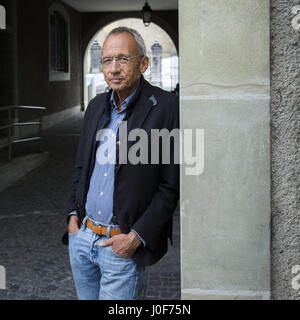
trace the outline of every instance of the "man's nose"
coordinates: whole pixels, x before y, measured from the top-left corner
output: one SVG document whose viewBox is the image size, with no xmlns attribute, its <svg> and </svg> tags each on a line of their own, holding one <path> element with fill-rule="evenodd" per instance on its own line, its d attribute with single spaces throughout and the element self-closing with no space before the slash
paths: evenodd
<svg viewBox="0 0 300 320">
<path fill-rule="evenodd" d="M 115 60 L 117 59 L 113 59 L 110 65 L 110 72 L 112 73 L 116 73 L 120 72 L 120 65 L 118 61 Z"/>
</svg>

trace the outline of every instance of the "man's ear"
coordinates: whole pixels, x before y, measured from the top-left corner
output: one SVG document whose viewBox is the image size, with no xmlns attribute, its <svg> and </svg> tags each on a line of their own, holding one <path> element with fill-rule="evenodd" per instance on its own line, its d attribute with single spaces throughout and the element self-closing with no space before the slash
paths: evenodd
<svg viewBox="0 0 300 320">
<path fill-rule="evenodd" d="M 143 56 L 140 62 L 140 67 L 139 65 L 140 73 L 144 73 L 147 69 L 149 64 L 149 58 L 147 56 Z"/>
</svg>

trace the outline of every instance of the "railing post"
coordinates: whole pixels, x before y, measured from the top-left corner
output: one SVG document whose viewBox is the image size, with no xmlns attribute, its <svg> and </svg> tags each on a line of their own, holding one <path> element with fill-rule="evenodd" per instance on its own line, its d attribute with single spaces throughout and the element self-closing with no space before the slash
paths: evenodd
<svg viewBox="0 0 300 320">
<path fill-rule="evenodd" d="M 16 107 L 14 110 L 14 122 L 16 121 L 18 124 L 19 120 L 19 109 Z M 19 138 L 20 131 L 18 126 L 14 126 L 14 136 L 18 138 Z"/>
<path fill-rule="evenodd" d="M 39 123 L 40 121 L 39 128 L 39 135 L 40 139 L 38 140 L 40 140 L 39 145 L 39 149 L 41 153 L 42 151 L 42 110 L 39 110 Z"/>
<path fill-rule="evenodd" d="M 11 141 L 12 129 L 12 123 L 11 110 L 13 109 L 9 109 L 8 112 L 8 126 L 9 124 L 8 131 L 8 160 L 11 161 L 12 153 L 12 145 Z"/>
</svg>

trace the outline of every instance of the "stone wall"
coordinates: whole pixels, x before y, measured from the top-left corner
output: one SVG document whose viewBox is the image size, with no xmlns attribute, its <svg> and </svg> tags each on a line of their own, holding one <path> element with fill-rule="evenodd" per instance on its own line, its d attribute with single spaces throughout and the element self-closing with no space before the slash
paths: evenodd
<svg viewBox="0 0 300 320">
<path fill-rule="evenodd" d="M 292 272 L 293 265 L 300 265 L 300 226 L 299 185 L 300 181 L 299 158 L 299 117 L 300 95 L 299 73 L 300 69 L 300 32 L 292 28 L 292 7 L 300 4 L 300 0 L 271 0 L 271 138 L 272 176 L 272 299 L 300 299 L 300 289 L 296 290 L 292 288 L 292 278 L 296 276 Z"/>
</svg>

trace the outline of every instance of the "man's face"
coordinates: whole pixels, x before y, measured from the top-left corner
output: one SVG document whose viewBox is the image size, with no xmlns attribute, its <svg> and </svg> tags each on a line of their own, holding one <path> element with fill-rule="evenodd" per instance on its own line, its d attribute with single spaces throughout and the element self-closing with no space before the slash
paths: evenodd
<svg viewBox="0 0 300 320">
<path fill-rule="evenodd" d="M 113 90 L 117 92 L 119 96 L 125 98 L 133 92 L 137 88 L 141 73 L 145 72 L 148 66 L 148 57 L 137 57 L 132 59 L 126 64 L 122 64 L 114 59 L 109 65 L 103 64 L 102 69 L 106 82 Z M 130 57 L 139 55 L 138 46 L 133 36 L 127 32 L 124 32 L 110 35 L 105 41 L 102 48 L 102 60 L 106 57 L 116 57 L 125 56 Z"/>
</svg>

